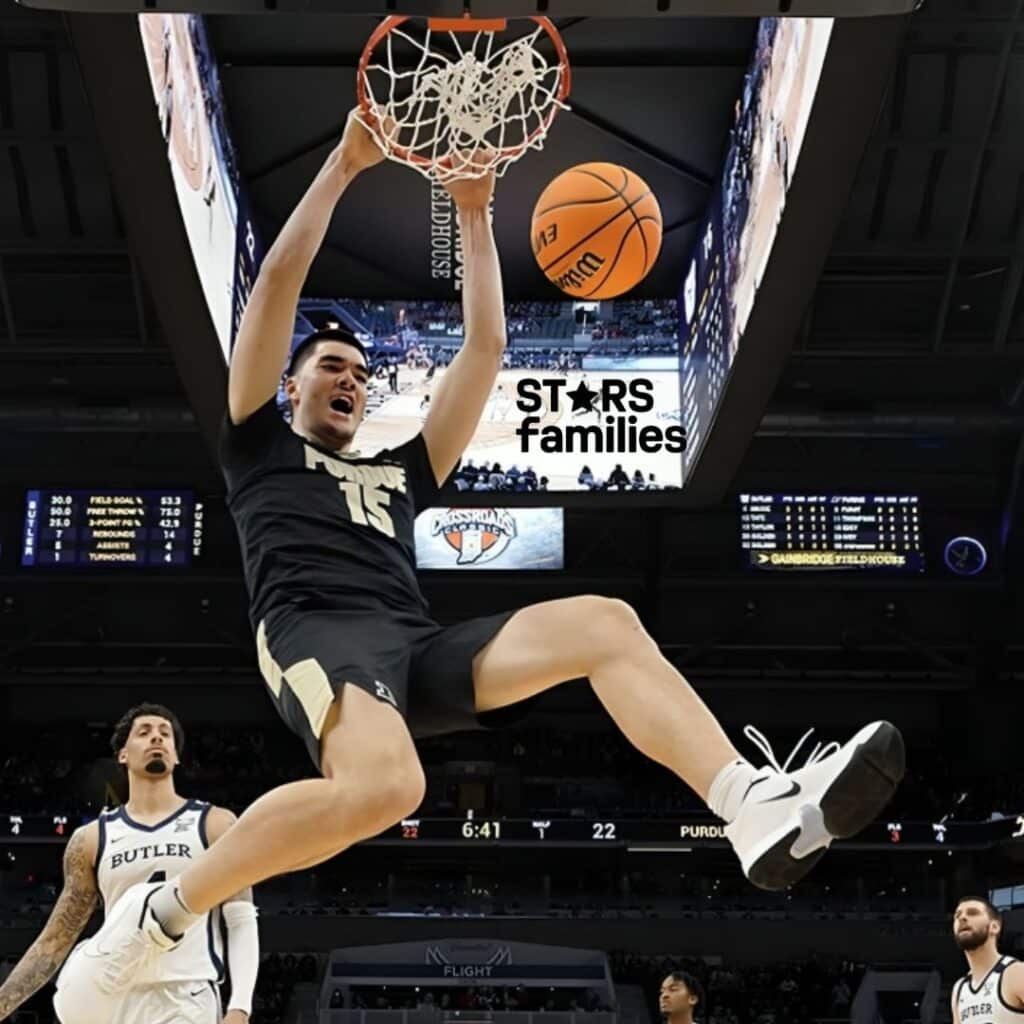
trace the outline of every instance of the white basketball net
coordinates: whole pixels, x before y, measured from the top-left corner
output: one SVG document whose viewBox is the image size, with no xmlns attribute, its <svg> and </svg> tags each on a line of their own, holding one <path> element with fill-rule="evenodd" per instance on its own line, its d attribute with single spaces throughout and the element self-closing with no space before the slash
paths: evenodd
<svg viewBox="0 0 1024 1024">
<path fill-rule="evenodd" d="M 407 33 L 403 25 L 392 29 L 376 50 L 362 76 L 370 119 L 364 110 L 360 118 L 389 158 L 413 167 L 429 179 L 441 183 L 458 179 L 483 177 L 493 170 L 499 176 L 529 149 L 541 149 L 556 111 L 567 107 L 559 98 L 565 69 L 556 56 L 550 61 L 535 45 L 548 35 L 540 25 L 529 35 L 498 45 L 495 31 L 432 32 L 428 26 L 422 41 Z M 415 61 L 415 67 L 405 70 L 396 69 L 396 59 L 407 68 Z M 413 60 L 408 59 L 408 46 L 414 48 Z"/>
</svg>

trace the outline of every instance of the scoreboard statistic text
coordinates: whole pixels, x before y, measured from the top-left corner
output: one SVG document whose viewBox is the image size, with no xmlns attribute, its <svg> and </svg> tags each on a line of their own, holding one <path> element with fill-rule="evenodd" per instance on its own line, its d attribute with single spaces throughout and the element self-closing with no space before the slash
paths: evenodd
<svg viewBox="0 0 1024 1024">
<path fill-rule="evenodd" d="M 365 843 L 371 846 L 426 846 L 460 848 L 474 846 L 616 848 L 638 853 L 728 847 L 723 822 L 714 818 L 658 819 L 562 819 L 537 816 L 533 818 L 407 818 Z M 1024 814 L 983 822 L 908 820 L 883 820 L 872 823 L 853 840 L 842 843 L 844 849 L 904 850 L 987 849 L 1002 843 L 1024 843 Z M 77 826 L 91 820 L 90 815 L 74 814 L 69 811 L 44 815 L 14 812 L 0 817 L 0 844 L 65 840 Z"/>
<path fill-rule="evenodd" d="M 99 568 L 133 566 L 164 567 L 188 565 L 201 554 L 204 528 L 204 506 L 191 491 L 177 490 L 32 490 L 27 493 L 21 550 L 21 565 L 29 567 Z"/>
<path fill-rule="evenodd" d="M 763 570 L 888 570 L 922 572 L 925 568 L 919 500 L 917 496 L 868 494 L 852 495 L 741 494 L 739 500 L 741 545 L 746 566 Z"/>
</svg>

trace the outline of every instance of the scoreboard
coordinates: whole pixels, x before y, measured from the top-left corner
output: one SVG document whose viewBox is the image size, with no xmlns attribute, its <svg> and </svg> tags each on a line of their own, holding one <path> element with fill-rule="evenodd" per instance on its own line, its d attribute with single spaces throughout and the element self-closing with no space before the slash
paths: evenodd
<svg viewBox="0 0 1024 1024">
<path fill-rule="evenodd" d="M 440 847 L 456 848 L 472 846 L 545 847 L 618 847 L 634 853 L 728 847 L 723 822 L 712 818 L 661 819 L 565 819 L 542 817 L 515 819 L 466 817 L 460 818 L 407 818 L 364 843 L 371 846 Z M 1024 843 L 1024 814 L 983 822 L 907 820 L 885 820 L 872 823 L 853 839 L 842 844 L 843 849 L 901 850 L 986 849 L 1005 842 Z M 67 838 L 77 825 L 91 818 L 69 812 L 46 815 L 14 813 L 0 816 L 0 847 L 6 843 L 53 842 Z"/>
<path fill-rule="evenodd" d="M 922 572 L 925 568 L 919 498 L 911 495 L 849 495 L 741 494 L 739 500 L 742 550 L 747 567 L 765 570 L 844 570 L 859 569 Z"/>
<path fill-rule="evenodd" d="M 98 568 L 132 566 L 186 566 L 201 553 L 204 528 L 204 507 L 190 490 L 67 490 L 32 490 L 27 493 L 21 548 L 21 565 L 28 567 Z"/>
</svg>

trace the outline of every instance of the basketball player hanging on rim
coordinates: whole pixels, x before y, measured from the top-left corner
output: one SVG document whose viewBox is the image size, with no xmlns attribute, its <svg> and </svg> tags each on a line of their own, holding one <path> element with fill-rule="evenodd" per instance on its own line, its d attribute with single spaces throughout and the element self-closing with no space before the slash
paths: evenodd
<svg viewBox="0 0 1024 1024">
<path fill-rule="evenodd" d="M 45 927 L 0 988 L 0 1020 L 4 1020 L 51 978 L 91 917 L 99 897 L 109 921 L 121 895 L 138 884 L 173 879 L 208 846 L 218 841 L 236 820 L 232 811 L 178 795 L 172 776 L 184 747 L 184 732 L 172 711 L 158 704 L 142 704 L 130 709 L 117 723 L 111 741 L 113 753 L 128 775 L 128 802 L 121 808 L 101 813 L 98 819 L 74 831 L 64 852 L 64 886 Z M 259 963 L 259 948 L 255 908 L 248 888 L 209 912 L 172 952 L 135 978 L 130 989 L 113 998 L 64 984 L 64 978 L 107 970 L 113 961 L 88 960 L 87 943 L 76 948 L 58 980 L 54 1005 L 61 1024 L 245 1024 L 249 1016 Z M 227 1011 L 222 1017 L 217 986 L 223 980 L 225 967 L 218 917 L 222 917 L 228 932 L 227 960 L 231 979 L 231 997 Z"/>
<path fill-rule="evenodd" d="M 323 778 L 286 784 L 255 801 L 225 838 L 171 884 L 137 890 L 130 911 L 102 933 L 104 948 L 122 950 L 142 930 L 154 948 L 171 948 L 199 916 L 240 889 L 275 875 L 318 863 L 412 815 L 423 799 L 425 782 L 413 738 L 472 728 L 566 680 L 585 676 L 611 716 L 636 748 L 677 773 L 722 818 L 746 874 L 759 886 L 782 889 L 804 875 L 835 837 L 851 836 L 875 818 L 904 773 L 900 733 L 886 722 L 865 726 L 848 744 L 815 751 L 805 768 L 789 772 L 775 762 L 759 770 L 742 759 L 688 682 L 665 660 L 629 605 L 592 595 L 554 601 L 442 628 L 431 619 L 414 572 L 413 528 L 415 513 L 432 505 L 474 434 L 501 365 L 506 336 L 500 269 L 489 217 L 494 177 L 456 180 L 447 186 L 457 208 L 464 251 L 464 345 L 435 387 L 423 430 L 395 449 L 368 458 L 357 451 L 356 434 L 366 404 L 367 360 L 355 336 L 336 330 L 311 335 L 294 350 L 285 386 L 293 414 L 289 428 L 274 401 L 288 354 L 299 295 L 337 204 L 355 176 L 383 159 L 380 149 L 355 117 L 267 255 L 244 316 L 231 363 L 228 417 L 222 439 L 222 461 L 244 557 L 261 672 L 281 718 L 301 737 Z M 120 985 L 133 975 L 123 952 Z"/>
<path fill-rule="evenodd" d="M 957 905 L 953 919 L 954 938 L 960 949 L 964 952 L 969 972 L 954 985 L 951 995 L 952 1024 L 1019 1024 L 1024 1013 L 1024 963 L 1007 956 L 1001 956 L 997 948 L 1002 926 L 1001 914 L 986 898 L 965 896 Z"/>
</svg>

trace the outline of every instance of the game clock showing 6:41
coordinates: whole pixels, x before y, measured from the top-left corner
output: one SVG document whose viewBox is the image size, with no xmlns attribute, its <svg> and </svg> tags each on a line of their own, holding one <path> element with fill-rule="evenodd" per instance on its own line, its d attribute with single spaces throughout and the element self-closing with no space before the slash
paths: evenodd
<svg viewBox="0 0 1024 1024">
<path fill-rule="evenodd" d="M 463 838 L 470 840 L 501 840 L 501 821 L 482 821 L 468 820 L 462 823 L 461 831 Z"/>
<path fill-rule="evenodd" d="M 399 834 L 403 840 L 418 840 L 424 838 L 434 841 L 439 840 L 466 840 L 475 842 L 500 841 L 503 837 L 503 823 L 499 820 L 479 820 L 468 818 L 461 821 L 454 819 L 429 822 L 425 837 L 421 828 L 421 819 L 406 819 L 401 822 Z"/>
</svg>

